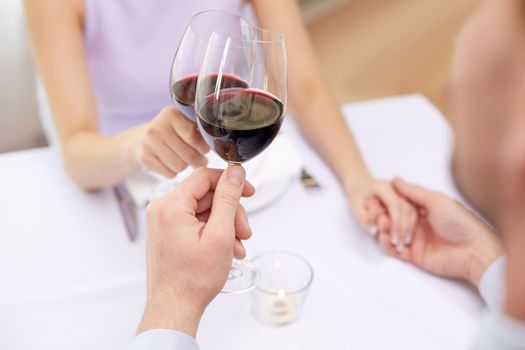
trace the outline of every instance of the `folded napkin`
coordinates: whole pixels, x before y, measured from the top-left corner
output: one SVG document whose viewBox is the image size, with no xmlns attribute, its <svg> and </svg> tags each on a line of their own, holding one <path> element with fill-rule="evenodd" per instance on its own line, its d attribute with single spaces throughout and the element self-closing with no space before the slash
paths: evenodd
<svg viewBox="0 0 525 350">
<path fill-rule="evenodd" d="M 277 182 L 281 182 L 287 179 L 299 179 L 302 166 L 302 162 L 299 154 L 291 141 L 281 132 L 269 147 L 261 154 L 243 165 L 247 174 L 247 179 L 257 188 L 257 193 L 254 198 L 258 197 L 261 198 L 266 188 Z M 190 175 L 193 170 L 190 168 L 180 173 L 175 179 L 168 179 L 155 173 L 147 172 L 140 172 L 126 180 L 125 185 L 135 202 L 139 206 L 146 206 L 152 198 L 159 197 L 168 192 Z M 223 169 L 227 167 L 227 163 L 222 160 L 212 151 L 208 155 L 208 167 Z"/>
</svg>

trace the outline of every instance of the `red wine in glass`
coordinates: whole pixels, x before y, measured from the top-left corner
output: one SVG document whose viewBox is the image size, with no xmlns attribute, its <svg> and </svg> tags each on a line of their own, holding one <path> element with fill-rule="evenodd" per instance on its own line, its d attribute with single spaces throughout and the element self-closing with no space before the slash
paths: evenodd
<svg viewBox="0 0 525 350">
<path fill-rule="evenodd" d="M 244 89 L 224 89 L 215 94 L 210 94 L 197 113 L 198 123 L 201 133 L 208 144 L 222 159 L 229 163 L 240 164 L 249 160 L 258 155 L 269 146 L 276 136 L 282 124 L 284 109 L 283 103 L 276 97 L 267 92 L 255 89 L 246 88 Z"/>
<path fill-rule="evenodd" d="M 195 110 L 194 106 L 195 100 L 195 94 L 198 75 L 194 74 L 183 78 L 177 81 L 171 86 L 170 91 L 172 99 L 179 110 L 189 119 L 195 121 Z M 247 83 L 235 76 L 225 74 L 221 76 L 220 86 L 219 89 L 244 88 L 248 87 Z M 205 77 L 206 81 L 205 84 L 210 87 L 208 89 L 209 93 L 213 92 L 216 88 L 217 82 L 217 74 L 211 74 Z"/>
</svg>

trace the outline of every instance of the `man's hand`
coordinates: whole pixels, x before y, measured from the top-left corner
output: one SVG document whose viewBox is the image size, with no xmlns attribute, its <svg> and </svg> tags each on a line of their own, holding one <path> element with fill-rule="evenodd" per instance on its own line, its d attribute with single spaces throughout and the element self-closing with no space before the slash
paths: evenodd
<svg viewBox="0 0 525 350">
<path fill-rule="evenodd" d="M 382 180 L 377 180 L 369 177 L 364 179 L 356 184 L 348 191 L 348 195 L 354 214 L 362 226 L 369 230 L 369 233 L 375 236 L 381 232 L 389 234 L 391 244 L 397 250 L 401 252 L 411 243 L 414 232 L 416 228 L 417 216 L 417 209 L 407 200 L 395 191 L 390 181 Z"/>
<path fill-rule="evenodd" d="M 177 330 L 195 337 L 199 321 L 206 307 L 220 291 L 224 285 L 229 273 L 234 255 L 240 258 L 244 256 L 244 249 L 238 239 L 248 239 L 251 235 L 246 213 L 239 203 L 241 196 L 251 196 L 255 191 L 252 185 L 245 181 L 245 172 L 241 166 L 231 166 L 225 171 L 201 168 L 194 171 L 192 175 L 168 195 L 150 204 L 147 210 L 148 228 L 147 249 L 148 297 L 143 318 L 137 332 L 160 328 Z"/>
<path fill-rule="evenodd" d="M 397 178 L 393 183 L 398 193 L 406 198 L 418 208 L 419 212 L 418 224 L 413 239 L 412 244 L 400 253 L 391 246 L 389 235 L 381 233 L 379 237 L 379 241 L 386 251 L 407 261 L 429 272 L 445 277 L 465 279 L 477 287 L 483 274 L 493 261 L 503 254 L 503 247 L 500 241 L 483 222 L 459 203 L 441 193 L 428 191 L 420 187 L 407 183 Z"/>
</svg>

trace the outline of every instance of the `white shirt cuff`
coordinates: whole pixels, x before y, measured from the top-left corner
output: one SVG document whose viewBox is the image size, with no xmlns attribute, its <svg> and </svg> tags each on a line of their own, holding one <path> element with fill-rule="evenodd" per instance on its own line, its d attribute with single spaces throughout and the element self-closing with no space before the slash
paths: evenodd
<svg viewBox="0 0 525 350">
<path fill-rule="evenodd" d="M 474 349 L 479 350 L 521 350 L 525 349 L 525 323 L 513 319 L 499 312 L 491 312 L 482 319 L 479 330 Z"/>
<path fill-rule="evenodd" d="M 155 329 L 153 330 L 149 330 L 142 333 L 135 337 L 128 348 L 128 350 L 198 350 L 198 344 L 191 336 L 174 330 L 164 329 Z"/>
<path fill-rule="evenodd" d="M 491 310 L 500 310 L 503 302 L 505 280 L 506 256 L 501 256 L 493 262 L 485 272 L 480 281 L 479 290 L 481 296 L 487 305 Z"/>
</svg>

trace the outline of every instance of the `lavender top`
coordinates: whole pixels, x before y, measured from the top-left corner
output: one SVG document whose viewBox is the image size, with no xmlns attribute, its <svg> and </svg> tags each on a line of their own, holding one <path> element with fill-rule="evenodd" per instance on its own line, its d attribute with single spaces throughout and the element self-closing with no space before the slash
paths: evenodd
<svg viewBox="0 0 525 350">
<path fill-rule="evenodd" d="M 164 107 L 172 103 L 169 94 L 169 74 L 173 57 L 192 16 L 199 11 L 218 9 L 240 14 L 243 9 L 243 0 L 89 0 L 85 0 L 85 9 L 84 38 L 90 75 L 96 98 L 98 119 L 101 132 L 110 135 L 149 121 Z"/>
</svg>

